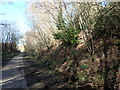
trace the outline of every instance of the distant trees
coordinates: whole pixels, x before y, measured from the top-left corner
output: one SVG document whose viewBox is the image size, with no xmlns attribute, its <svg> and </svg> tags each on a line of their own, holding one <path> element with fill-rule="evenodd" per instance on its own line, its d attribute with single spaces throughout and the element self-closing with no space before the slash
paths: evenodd
<svg viewBox="0 0 120 90">
<path fill-rule="evenodd" d="M 13 53 L 17 51 L 17 45 L 19 41 L 20 37 L 19 31 L 17 27 L 18 26 L 16 26 L 13 24 L 12 24 L 5 22 L 5 24 L 1 26 L 2 36 L 2 50 L 3 54 L 6 53 Z"/>
</svg>

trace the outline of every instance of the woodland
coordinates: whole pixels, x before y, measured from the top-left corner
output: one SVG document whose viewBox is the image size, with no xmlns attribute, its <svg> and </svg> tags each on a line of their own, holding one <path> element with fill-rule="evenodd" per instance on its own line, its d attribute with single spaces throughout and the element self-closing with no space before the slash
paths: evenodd
<svg viewBox="0 0 120 90">
<path fill-rule="evenodd" d="M 28 5 L 27 14 L 30 21 L 29 26 L 32 29 L 26 33 L 24 37 L 23 43 L 26 53 L 33 59 L 30 59 L 38 63 L 48 70 L 50 70 L 56 74 L 60 74 L 63 82 L 67 83 L 64 87 L 72 88 L 76 88 L 80 87 L 89 86 L 98 90 L 119 90 L 120 86 L 120 2 L 104 2 L 106 3 L 100 2 L 29 2 Z M 2 44 L 7 48 L 3 48 L 3 52 L 10 52 L 16 50 L 16 43 L 18 39 L 14 37 L 17 34 L 13 31 L 12 33 L 8 33 L 10 31 L 5 31 L 12 37 L 8 37 Z"/>
</svg>

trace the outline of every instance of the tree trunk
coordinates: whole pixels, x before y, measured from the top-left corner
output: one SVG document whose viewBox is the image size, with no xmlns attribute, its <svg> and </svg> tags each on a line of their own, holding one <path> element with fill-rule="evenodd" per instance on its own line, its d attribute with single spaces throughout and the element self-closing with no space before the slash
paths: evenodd
<svg viewBox="0 0 120 90">
<path fill-rule="evenodd" d="M 104 44 L 103 48 L 104 60 L 104 90 L 110 90 L 109 82 L 108 77 L 109 77 L 108 74 L 109 70 L 108 69 L 108 63 L 107 56 L 108 58 L 107 53 L 108 50 L 107 39 L 108 41 L 107 36 L 105 36 L 105 38 L 103 40 L 103 44 Z"/>
</svg>

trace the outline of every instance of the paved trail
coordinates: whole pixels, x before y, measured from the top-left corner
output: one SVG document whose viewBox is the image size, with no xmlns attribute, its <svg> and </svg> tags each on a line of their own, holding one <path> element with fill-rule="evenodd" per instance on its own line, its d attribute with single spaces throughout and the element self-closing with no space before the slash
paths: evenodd
<svg viewBox="0 0 120 90">
<path fill-rule="evenodd" d="M 0 69 L 1 71 L 2 69 L 2 79 L 0 79 L 0 87 L 5 88 L 27 88 L 27 84 L 25 78 L 23 77 L 23 73 L 25 73 L 21 70 L 19 68 L 23 66 L 23 58 L 22 60 L 23 56 L 23 53 L 21 53 L 21 54 L 15 57 L 10 61 L 9 61 L 7 65 L 1 68 Z"/>
<path fill-rule="evenodd" d="M 54 78 L 57 78 L 53 75 L 48 73 L 49 72 L 39 67 L 40 65 L 41 64 L 34 63 L 30 61 L 28 57 L 23 54 L 25 53 L 21 53 L 21 54 L 15 57 L 11 60 L 4 66 L 1 68 L 0 69 L 2 72 L 2 79 L 0 79 L 0 89 L 3 88 L 3 89 L 6 88 L 26 88 L 28 90 L 35 88 L 42 89 L 52 87 L 56 87 L 56 83 L 57 85 L 59 84 L 57 80 Z M 1 75 L 1 71 L 0 73 Z M 61 83 L 60 84 L 61 86 Z"/>
</svg>

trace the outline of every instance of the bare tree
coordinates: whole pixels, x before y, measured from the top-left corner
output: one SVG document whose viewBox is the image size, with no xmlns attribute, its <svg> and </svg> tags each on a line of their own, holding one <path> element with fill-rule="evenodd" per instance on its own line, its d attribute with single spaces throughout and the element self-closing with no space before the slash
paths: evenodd
<svg viewBox="0 0 120 90">
<path fill-rule="evenodd" d="M 56 26 L 55 26 L 53 18 L 52 19 L 49 13 L 48 13 L 46 8 L 46 4 L 42 3 L 35 2 L 33 3 L 34 2 L 30 3 L 30 5 L 28 11 L 30 15 L 29 16 L 31 20 L 33 27 L 31 27 L 32 32 L 34 32 L 34 35 L 31 35 L 31 37 L 37 38 L 35 39 L 37 43 L 36 44 L 40 45 L 40 44 L 44 46 L 44 49 L 45 47 L 48 51 L 52 46 L 52 45 L 56 44 L 56 42 L 53 36 L 53 34 L 55 31 Z M 51 7 L 50 9 L 52 10 L 54 9 L 51 9 L 52 8 L 52 4 Z M 48 7 L 48 2 L 47 5 Z"/>
<path fill-rule="evenodd" d="M 13 52 L 17 51 L 17 45 L 19 41 L 20 36 L 18 28 L 14 25 L 6 23 L 2 26 L 1 30 L 2 28 L 2 48 L 3 52 Z"/>
</svg>

